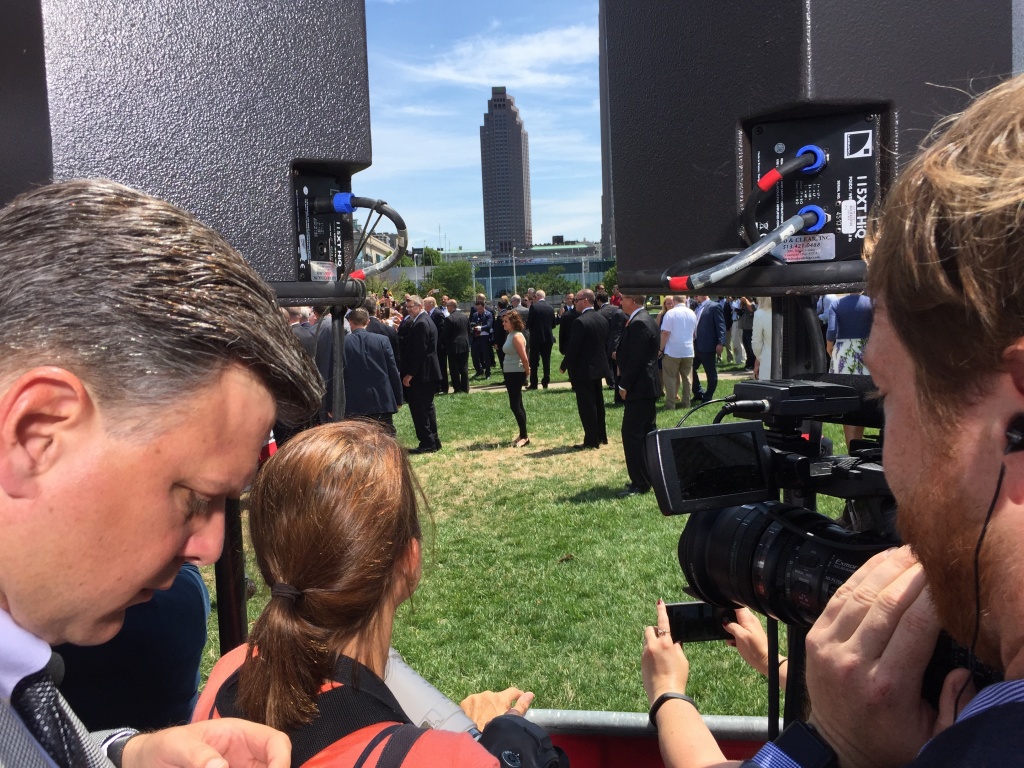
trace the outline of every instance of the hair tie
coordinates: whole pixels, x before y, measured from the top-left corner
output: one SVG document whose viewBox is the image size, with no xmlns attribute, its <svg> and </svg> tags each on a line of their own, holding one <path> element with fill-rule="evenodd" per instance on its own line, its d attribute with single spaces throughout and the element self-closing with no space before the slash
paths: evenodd
<svg viewBox="0 0 1024 768">
<path fill-rule="evenodd" d="M 283 582 L 279 582 L 271 587 L 271 599 L 279 597 L 287 599 L 290 603 L 295 603 L 298 598 L 302 597 L 303 592 Z"/>
</svg>

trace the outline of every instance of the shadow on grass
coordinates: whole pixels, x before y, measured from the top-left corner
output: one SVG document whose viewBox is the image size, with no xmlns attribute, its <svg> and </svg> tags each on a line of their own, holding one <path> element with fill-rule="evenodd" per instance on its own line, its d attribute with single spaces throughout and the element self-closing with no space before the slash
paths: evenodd
<svg viewBox="0 0 1024 768">
<path fill-rule="evenodd" d="M 575 494 L 561 497 L 561 501 L 572 503 L 587 503 L 596 501 L 611 500 L 619 500 L 618 494 L 622 491 L 622 487 L 602 486 L 596 486 L 579 492 Z"/>
<path fill-rule="evenodd" d="M 505 447 L 503 444 L 491 441 L 484 442 L 483 440 L 469 445 L 460 447 L 458 450 L 474 451 L 487 451 L 499 449 Z"/>
<path fill-rule="evenodd" d="M 536 451 L 528 451 L 523 453 L 524 458 L 537 459 L 541 459 L 568 454 L 574 454 L 579 451 L 572 445 L 567 445 Z"/>
</svg>

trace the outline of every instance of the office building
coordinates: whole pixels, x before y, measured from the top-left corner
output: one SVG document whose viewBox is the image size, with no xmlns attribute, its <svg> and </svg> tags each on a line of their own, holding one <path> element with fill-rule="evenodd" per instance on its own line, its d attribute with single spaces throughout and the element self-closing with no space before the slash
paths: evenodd
<svg viewBox="0 0 1024 768">
<path fill-rule="evenodd" d="M 483 125 L 480 129 L 485 246 L 495 257 L 511 256 L 514 248 L 518 253 L 532 244 L 532 226 L 528 136 L 513 98 L 506 93 L 505 87 L 493 87 Z"/>
</svg>

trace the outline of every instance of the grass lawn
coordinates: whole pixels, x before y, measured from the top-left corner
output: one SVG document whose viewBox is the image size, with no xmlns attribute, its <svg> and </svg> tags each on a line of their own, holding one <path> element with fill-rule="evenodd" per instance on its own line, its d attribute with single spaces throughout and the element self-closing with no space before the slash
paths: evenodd
<svg viewBox="0 0 1024 768">
<path fill-rule="evenodd" d="M 420 673 L 456 701 L 472 692 L 514 685 L 537 692 L 536 707 L 646 712 L 639 665 L 642 628 L 653 621 L 656 600 L 686 600 L 675 548 L 686 518 L 661 516 L 652 493 L 621 500 L 616 494 L 627 482 L 620 437 L 622 409 L 607 408 L 609 444 L 598 451 L 572 452 L 568 447 L 583 440 L 572 392 L 567 387 L 525 392 L 531 445 L 523 450 L 509 447 L 518 432 L 498 373 L 491 385 L 464 395 L 438 397 L 435 402 L 443 451 L 411 458 L 429 503 L 433 525 L 427 525 L 424 576 L 417 594 L 399 613 L 393 644 Z M 766 715 L 766 683 L 721 642 L 686 646 L 691 663 L 690 692 L 705 714 Z M 400 440 L 409 447 L 417 444 L 406 407 L 395 418 Z M 263 584 L 248 607 L 252 620 L 270 595 Z M 659 427 L 673 426 L 685 411 L 658 411 Z M 710 423 L 717 409 L 709 407 L 692 416 L 688 424 Z M 216 623 L 212 619 L 207 665 L 218 655 Z M 717 395 L 731 394 L 734 382 L 722 378 Z M 827 426 L 825 431 L 842 447 L 841 429 Z M 258 571 L 251 564 L 249 574 L 258 580 Z"/>
</svg>

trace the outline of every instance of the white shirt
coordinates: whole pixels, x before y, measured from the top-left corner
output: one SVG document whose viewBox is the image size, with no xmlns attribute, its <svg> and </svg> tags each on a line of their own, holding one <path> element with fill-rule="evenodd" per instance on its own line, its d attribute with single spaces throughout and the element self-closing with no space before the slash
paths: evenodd
<svg viewBox="0 0 1024 768">
<path fill-rule="evenodd" d="M 772 379 L 771 364 L 772 314 L 771 310 L 760 307 L 754 312 L 751 346 L 753 352 L 759 363 L 759 380 L 768 380 Z"/>
<path fill-rule="evenodd" d="M 16 684 L 29 675 L 36 673 L 45 668 L 51 658 L 51 650 L 49 644 L 17 625 L 8 613 L 0 608 L 0 699 L 9 700 Z M 46 763 L 56 768 L 58 767 L 26 728 L 25 733 L 27 739 L 36 743 L 40 755 Z M 12 708 L 12 712 L 20 723 L 21 719 Z"/>
<path fill-rule="evenodd" d="M 668 311 L 663 318 L 661 330 L 670 334 L 664 349 L 664 354 L 674 358 L 694 358 L 694 334 L 696 329 L 697 319 L 696 314 L 684 304 L 678 304 Z"/>
<path fill-rule="evenodd" d="M 47 643 L 16 624 L 11 616 L 6 611 L 0 610 L 0 698 L 9 699 L 14 687 L 20 680 L 45 668 L 51 656 L 51 649 Z"/>
</svg>

